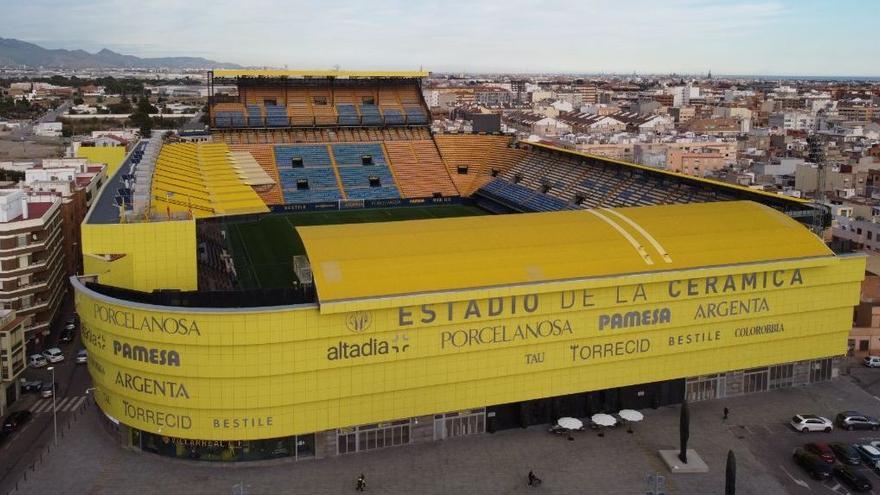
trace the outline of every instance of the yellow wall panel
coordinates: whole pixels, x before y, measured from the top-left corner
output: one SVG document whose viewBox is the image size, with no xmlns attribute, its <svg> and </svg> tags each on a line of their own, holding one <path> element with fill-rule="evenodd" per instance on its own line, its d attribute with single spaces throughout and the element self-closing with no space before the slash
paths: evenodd
<svg viewBox="0 0 880 495">
<path fill-rule="evenodd" d="M 112 177 L 124 160 L 126 152 L 125 147 L 120 146 L 114 147 L 81 147 L 78 148 L 77 157 L 87 159 L 89 163 L 98 164 L 106 164 L 108 168 L 107 171 L 107 177 Z"/>
<path fill-rule="evenodd" d="M 98 266 L 86 261 L 86 268 L 101 269 L 102 273 L 91 273 L 86 269 L 85 275 L 97 275 L 100 283 L 149 292 L 155 289 L 197 290 L 197 264 L 195 220 L 149 222 L 122 224 L 82 224 L 82 252 L 86 260 L 92 255 L 125 255 L 122 260 Z"/>
<path fill-rule="evenodd" d="M 242 440 L 279 437 L 401 418 L 843 354 L 864 268 L 864 257 L 834 257 L 832 263 L 817 264 L 810 260 L 750 264 L 603 279 L 568 283 L 564 290 L 520 295 L 498 288 L 470 301 L 451 296 L 444 302 L 323 314 L 313 305 L 258 309 L 198 309 L 135 304 L 94 293 L 75 281 L 76 302 L 101 409 L 128 425 L 174 437 L 211 440 Z"/>
</svg>

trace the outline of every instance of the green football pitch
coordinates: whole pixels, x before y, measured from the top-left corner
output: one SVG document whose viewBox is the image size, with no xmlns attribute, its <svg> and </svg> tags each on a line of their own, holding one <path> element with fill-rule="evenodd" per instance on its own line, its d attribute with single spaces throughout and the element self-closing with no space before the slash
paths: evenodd
<svg viewBox="0 0 880 495">
<path fill-rule="evenodd" d="M 298 226 L 377 222 L 484 215 L 485 211 L 473 206 L 457 205 L 351 210 L 324 212 L 269 213 L 257 220 L 238 222 L 231 218 L 225 225 L 240 285 L 242 289 L 292 287 L 294 278 L 292 256 L 305 254 L 302 242 L 294 228 Z"/>
</svg>

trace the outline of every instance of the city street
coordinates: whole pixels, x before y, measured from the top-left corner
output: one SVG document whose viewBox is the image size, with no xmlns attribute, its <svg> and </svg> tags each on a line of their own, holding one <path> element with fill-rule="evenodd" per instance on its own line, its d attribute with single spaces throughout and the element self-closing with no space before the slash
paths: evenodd
<svg viewBox="0 0 880 495">
<path fill-rule="evenodd" d="M 11 410 L 30 410 L 34 417 L 20 430 L 14 433 L 0 448 L 0 486 L 4 486 L 21 476 L 28 467 L 35 462 L 44 451 L 52 446 L 54 438 L 52 398 L 41 398 L 38 392 L 22 393 L 22 397 L 11 406 Z M 55 378 L 57 385 L 57 394 L 54 401 L 57 414 L 59 443 L 62 439 L 63 427 L 83 405 L 88 397 L 86 391 L 90 383 L 88 372 L 85 365 L 77 365 L 74 361 L 77 350 L 81 348 L 78 330 L 74 341 L 66 344 L 57 343 L 57 337 L 66 320 L 72 313 L 73 307 L 68 296 L 50 335 L 47 345 L 38 347 L 38 351 L 56 345 L 61 348 L 65 356 L 64 361 L 55 364 Z M 45 367 L 39 369 L 27 368 L 23 376 L 30 380 L 39 380 L 51 383 L 52 373 Z"/>
<path fill-rule="evenodd" d="M 880 401 L 860 387 L 859 382 L 880 379 L 880 370 L 853 368 L 852 375 L 842 376 L 832 382 L 691 404 L 691 445 L 709 465 L 709 474 L 669 474 L 656 451 L 676 448 L 678 441 L 678 406 L 644 410 L 646 420 L 636 426 L 634 434 L 627 434 L 624 428 L 614 428 L 601 438 L 594 432 L 580 432 L 569 442 L 564 436 L 547 434 L 545 426 L 382 450 L 315 461 L 219 464 L 171 459 L 121 449 L 100 425 L 100 412 L 89 398 L 81 402 L 82 412 L 62 412 L 73 420 L 57 450 L 53 449 L 29 472 L 27 481 L 11 476 L 0 482 L 0 494 L 62 494 L 227 493 L 244 482 L 248 494 L 302 493 L 351 493 L 355 477 L 363 471 L 369 482 L 369 491 L 376 493 L 528 493 L 525 476 L 531 468 L 543 479 L 541 493 L 646 494 L 648 474 L 664 475 L 666 494 L 706 494 L 723 492 L 725 459 L 729 448 L 737 455 L 738 478 L 737 493 L 760 495 L 781 493 L 845 495 L 850 492 L 836 481 L 814 482 L 791 459 L 792 450 L 807 442 L 880 440 L 880 433 L 867 432 L 797 433 L 786 424 L 792 414 L 812 412 L 832 417 L 841 410 L 854 409 L 870 414 L 880 413 Z M 51 437 L 51 414 L 41 413 L 25 433 L 41 439 L 31 452 L 43 452 Z M 83 368 L 71 372 L 74 392 L 66 396 L 82 396 Z M 880 494 L 880 477 L 864 468 L 865 472 Z M 724 406 L 730 408 L 730 418 L 725 422 L 720 415 Z M 34 462 L 33 457 L 19 462 L 18 467 Z M 79 401 L 68 399 L 68 406 Z"/>
</svg>

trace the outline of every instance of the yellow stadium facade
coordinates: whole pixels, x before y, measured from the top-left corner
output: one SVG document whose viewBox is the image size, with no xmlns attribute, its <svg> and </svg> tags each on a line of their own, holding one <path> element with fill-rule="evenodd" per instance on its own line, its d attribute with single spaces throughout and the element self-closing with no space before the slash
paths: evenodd
<svg viewBox="0 0 880 495">
<path fill-rule="evenodd" d="M 834 256 L 816 236 L 783 214 L 753 202 L 705 204 L 402 222 L 372 225 L 299 228 L 315 274 L 318 299 L 314 304 L 255 308 L 192 308 L 146 304 L 104 293 L 80 279 L 73 279 L 97 402 L 110 419 L 125 428 L 124 443 L 172 456 L 236 461 L 277 456 L 318 457 L 497 429 L 566 415 L 677 403 L 686 395 L 696 399 L 753 391 L 755 380 L 764 380 L 763 389 L 830 379 L 832 358 L 846 353 L 847 337 L 865 266 L 863 256 Z M 486 265 L 456 272 L 454 250 L 470 251 Z M 436 242 L 438 232 L 453 240 L 470 232 L 473 246 Z M 501 240 L 498 233 L 516 221 L 522 229 Z M 487 264 L 494 258 L 504 265 L 503 274 Z M 345 238 L 351 247 L 333 250 Z M 557 239 L 537 239 L 553 231 Z M 415 262 L 422 271 L 410 273 Z"/>
</svg>

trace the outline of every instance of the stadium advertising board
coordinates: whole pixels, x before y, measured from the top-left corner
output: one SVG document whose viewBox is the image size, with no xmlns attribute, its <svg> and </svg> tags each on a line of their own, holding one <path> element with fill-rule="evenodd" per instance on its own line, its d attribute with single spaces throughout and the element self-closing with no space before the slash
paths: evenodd
<svg viewBox="0 0 880 495">
<path fill-rule="evenodd" d="M 457 292 L 389 308 L 373 308 L 353 302 L 349 311 L 323 315 L 317 306 L 217 310 L 150 306 L 114 299 L 95 293 L 75 280 L 76 302 L 100 407 L 108 414 L 133 427 L 175 437 L 204 440 L 245 440 L 279 437 L 394 419 L 843 354 L 864 268 L 864 258 L 846 257 L 733 266 L 481 290 L 479 298 L 463 298 Z"/>
</svg>

